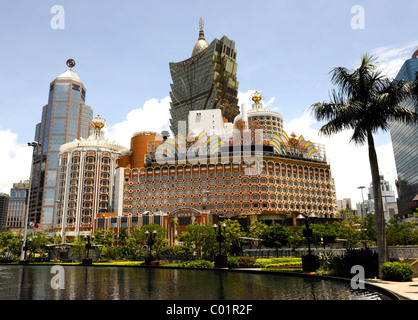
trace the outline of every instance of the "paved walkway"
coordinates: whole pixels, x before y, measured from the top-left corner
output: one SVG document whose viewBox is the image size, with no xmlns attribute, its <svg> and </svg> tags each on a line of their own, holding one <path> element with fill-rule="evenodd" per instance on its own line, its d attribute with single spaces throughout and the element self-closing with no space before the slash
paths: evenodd
<svg viewBox="0 0 418 320">
<path fill-rule="evenodd" d="M 381 287 L 403 297 L 412 300 L 418 300 L 418 278 L 413 278 L 413 280 L 408 282 L 403 282 L 387 281 L 379 279 L 367 279 L 365 282 Z"/>
</svg>

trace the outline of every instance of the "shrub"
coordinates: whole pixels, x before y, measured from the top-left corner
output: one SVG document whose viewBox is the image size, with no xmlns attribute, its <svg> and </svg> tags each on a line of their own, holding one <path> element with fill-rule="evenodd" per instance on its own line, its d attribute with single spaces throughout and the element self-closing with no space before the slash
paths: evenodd
<svg viewBox="0 0 418 320">
<path fill-rule="evenodd" d="M 192 260 L 184 263 L 185 268 L 186 267 L 195 268 L 212 268 L 214 267 L 214 263 L 210 261 L 204 260 Z"/>
<path fill-rule="evenodd" d="M 400 282 L 408 281 L 412 281 L 414 270 L 413 266 L 407 263 L 395 262 L 387 262 L 381 266 L 382 279 L 384 280 L 393 281 L 402 281 Z"/>
<path fill-rule="evenodd" d="M 234 257 L 228 257 L 227 260 L 227 264 L 228 268 L 236 268 L 240 267 L 238 258 Z"/>
<path fill-rule="evenodd" d="M 253 257 L 238 257 L 237 260 L 238 258 L 239 267 L 248 268 L 253 268 L 255 265 L 255 261 L 257 260 Z"/>
</svg>

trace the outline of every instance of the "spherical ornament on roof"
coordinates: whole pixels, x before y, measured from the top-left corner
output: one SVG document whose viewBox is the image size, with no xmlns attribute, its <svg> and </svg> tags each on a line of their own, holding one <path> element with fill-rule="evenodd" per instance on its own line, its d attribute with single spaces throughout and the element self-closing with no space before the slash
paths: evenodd
<svg viewBox="0 0 418 320">
<path fill-rule="evenodd" d="M 66 61 L 66 65 L 70 68 L 74 67 L 76 63 L 75 62 L 73 59 L 69 59 Z"/>
</svg>

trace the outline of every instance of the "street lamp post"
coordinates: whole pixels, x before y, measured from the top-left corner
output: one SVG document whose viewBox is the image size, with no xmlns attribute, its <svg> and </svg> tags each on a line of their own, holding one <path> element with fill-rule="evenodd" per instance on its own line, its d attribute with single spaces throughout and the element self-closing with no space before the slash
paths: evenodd
<svg viewBox="0 0 418 320">
<path fill-rule="evenodd" d="M 89 258 L 89 251 L 92 246 L 90 240 L 94 238 L 94 236 L 86 235 L 85 238 L 87 242 L 85 246 L 86 254 L 85 252 L 85 257 L 82 261 L 82 264 L 85 265 L 90 265 L 92 264 L 92 260 L 93 259 Z"/>
<path fill-rule="evenodd" d="M 296 218 L 300 220 L 304 219 L 305 221 L 305 228 L 303 231 L 303 235 L 306 237 L 308 246 L 308 255 L 302 256 L 302 263 L 303 271 L 306 272 L 313 272 L 317 270 L 319 266 L 318 260 L 317 256 L 316 256 L 311 253 L 310 240 L 311 236 L 312 238 L 312 229 L 309 228 L 310 223 L 309 219 L 313 219 L 317 216 L 313 213 L 308 216 L 309 215 L 299 214 Z"/>
<path fill-rule="evenodd" d="M 215 230 L 215 234 L 216 233 L 216 229 L 218 230 L 218 234 L 216 237 L 217 242 L 218 240 L 219 246 L 219 254 L 215 256 L 215 263 L 214 267 L 217 268 L 227 268 L 227 257 L 226 255 L 222 255 L 222 242 L 224 242 L 225 238 L 226 237 L 222 234 L 222 230 L 226 230 L 225 229 L 227 225 L 224 222 L 220 227 L 216 224 L 212 225 Z"/>
<path fill-rule="evenodd" d="M 147 242 L 149 251 L 148 257 L 145 260 L 145 265 L 151 265 L 151 262 L 155 260 L 154 259 L 152 256 L 152 246 L 154 245 L 157 232 L 157 230 L 154 230 L 151 234 L 149 231 L 145 231 L 145 234 L 147 238 Z"/>
<path fill-rule="evenodd" d="M 29 213 L 30 197 L 32 182 L 33 163 L 33 159 L 35 152 L 35 148 L 41 146 L 41 143 L 35 141 L 33 142 L 27 143 L 28 145 L 29 146 L 33 148 L 31 163 L 30 177 L 29 182 L 29 187 L 27 197 L 26 210 L 24 228 L 22 246 L 21 252 L 20 263 L 24 263 L 26 258 L 27 242 L 27 228 L 29 217 Z"/>
<path fill-rule="evenodd" d="M 357 188 L 361 190 L 362 198 L 362 204 L 361 209 L 363 218 L 365 216 L 364 211 L 364 202 L 363 189 L 366 187 L 364 186 L 360 186 Z"/>
</svg>

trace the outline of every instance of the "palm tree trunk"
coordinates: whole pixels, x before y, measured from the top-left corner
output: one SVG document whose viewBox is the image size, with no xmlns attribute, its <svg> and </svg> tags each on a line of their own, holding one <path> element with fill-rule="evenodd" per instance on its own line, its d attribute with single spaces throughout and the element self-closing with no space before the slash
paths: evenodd
<svg viewBox="0 0 418 320">
<path fill-rule="evenodd" d="M 388 253 L 386 237 L 385 224 L 385 219 L 383 209 L 382 194 L 380 184 L 380 177 L 377 156 L 375 148 L 373 136 L 371 130 L 367 130 L 367 134 L 369 154 L 369 159 L 371 171 L 373 187 L 373 194 L 375 210 L 376 235 L 377 239 L 377 244 L 379 267 L 379 278 L 380 276 L 380 269 L 381 265 L 387 262 L 388 257 Z"/>
</svg>

